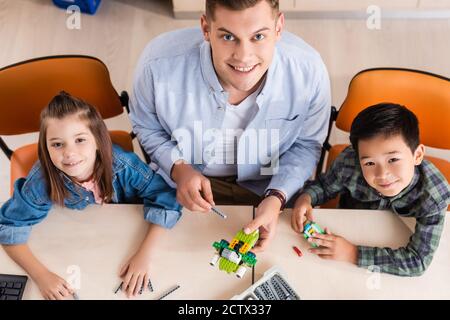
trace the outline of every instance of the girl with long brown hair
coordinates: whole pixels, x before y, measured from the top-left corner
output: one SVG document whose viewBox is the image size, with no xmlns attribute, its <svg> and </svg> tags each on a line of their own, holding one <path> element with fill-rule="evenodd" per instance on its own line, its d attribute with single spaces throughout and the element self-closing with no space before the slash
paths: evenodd
<svg viewBox="0 0 450 320">
<path fill-rule="evenodd" d="M 87 103 L 63 91 L 53 98 L 47 107 L 42 111 L 38 150 L 39 160 L 33 167 L 27 177 L 19 179 L 15 182 L 13 197 L 0 208 L 0 241 L 8 255 L 26 271 L 38 285 L 44 298 L 49 299 L 63 299 L 74 292 L 64 279 L 49 270 L 34 256 L 26 243 L 32 226 L 42 221 L 54 205 L 80 210 L 91 204 L 144 202 L 144 219 L 150 223 L 147 234 L 138 250 L 121 269 L 119 275 L 123 281 L 122 288 L 127 291 L 128 296 L 134 295 L 149 282 L 149 268 L 154 241 L 165 229 L 173 227 L 181 215 L 181 206 L 177 203 L 175 190 L 168 186 L 161 176 L 155 173 L 133 153 L 126 152 L 112 143 L 106 126 L 96 109 Z"/>
</svg>

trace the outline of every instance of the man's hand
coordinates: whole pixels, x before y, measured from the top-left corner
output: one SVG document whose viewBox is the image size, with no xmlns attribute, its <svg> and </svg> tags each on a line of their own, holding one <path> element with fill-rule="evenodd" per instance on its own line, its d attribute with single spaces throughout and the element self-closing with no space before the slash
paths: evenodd
<svg viewBox="0 0 450 320">
<path fill-rule="evenodd" d="M 349 263 L 357 264 L 358 258 L 358 251 L 357 247 L 348 241 L 344 238 L 333 234 L 326 228 L 325 229 L 326 234 L 322 235 L 323 234 L 313 233 L 311 238 L 308 239 L 308 242 L 317 244 L 321 247 L 317 248 L 311 248 L 307 250 L 310 252 L 316 254 L 320 257 L 326 259 L 331 259 L 333 260 L 351 262 Z"/>
<path fill-rule="evenodd" d="M 265 250 L 268 246 L 274 237 L 276 233 L 276 227 L 278 222 L 278 218 L 280 213 L 281 203 L 277 197 L 273 196 L 269 196 L 261 202 L 256 210 L 256 218 L 249 223 L 244 229 L 245 234 L 249 234 L 259 228 L 259 239 L 256 245 L 252 251 L 257 252 L 261 252 Z"/>
<path fill-rule="evenodd" d="M 196 170 L 192 168 L 192 166 L 181 161 L 177 161 L 173 166 L 171 178 L 177 183 L 177 201 L 183 206 L 192 211 L 209 212 L 214 205 L 213 196 L 209 179 L 208 179 Z"/>
<path fill-rule="evenodd" d="M 291 225 L 294 231 L 301 233 L 303 232 L 303 226 L 306 220 L 314 221 L 312 213 L 313 209 L 311 205 L 311 197 L 307 193 L 303 193 L 296 201 L 294 207 L 292 211 L 291 221 Z"/>
</svg>

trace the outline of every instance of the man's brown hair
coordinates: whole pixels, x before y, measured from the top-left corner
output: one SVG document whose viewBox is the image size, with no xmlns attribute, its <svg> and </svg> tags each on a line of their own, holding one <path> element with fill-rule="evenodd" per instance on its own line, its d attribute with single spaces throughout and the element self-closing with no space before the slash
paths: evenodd
<svg viewBox="0 0 450 320">
<path fill-rule="evenodd" d="M 237 11 L 242 10 L 253 7 L 257 4 L 262 1 L 266 1 L 272 8 L 274 12 L 278 13 L 279 9 L 279 0 L 206 0 L 206 18 L 214 20 L 214 13 L 217 6 L 222 6 L 228 9 Z"/>
</svg>

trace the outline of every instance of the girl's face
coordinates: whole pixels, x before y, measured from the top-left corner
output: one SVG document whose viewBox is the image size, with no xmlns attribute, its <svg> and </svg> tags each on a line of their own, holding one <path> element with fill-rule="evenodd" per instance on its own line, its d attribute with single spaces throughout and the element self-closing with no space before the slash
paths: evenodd
<svg viewBox="0 0 450 320">
<path fill-rule="evenodd" d="M 95 139 L 85 121 L 80 120 L 78 115 L 73 115 L 58 119 L 47 119 L 47 130 L 46 139 L 48 152 L 53 163 L 56 167 L 79 183 L 87 180 L 92 176 L 96 159 L 96 153 L 97 147 Z"/>
</svg>

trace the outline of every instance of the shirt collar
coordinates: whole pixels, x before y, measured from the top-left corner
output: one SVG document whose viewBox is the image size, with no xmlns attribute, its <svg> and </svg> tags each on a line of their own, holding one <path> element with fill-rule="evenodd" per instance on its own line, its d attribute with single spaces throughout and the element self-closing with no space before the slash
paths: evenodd
<svg viewBox="0 0 450 320">
<path fill-rule="evenodd" d="M 275 76 L 275 72 L 278 66 L 279 60 L 279 55 L 277 47 L 275 45 L 272 61 L 266 73 L 265 79 L 264 79 L 263 83 L 263 87 L 259 95 L 260 97 L 268 96 L 272 89 Z"/>
<path fill-rule="evenodd" d="M 204 78 L 211 92 L 223 92 L 224 90 L 219 81 L 216 73 L 214 68 L 211 53 L 211 48 L 209 42 L 205 41 L 201 44 L 200 50 L 201 70 Z"/>
<path fill-rule="evenodd" d="M 96 183 L 95 183 L 93 178 L 89 180 L 81 183 L 79 183 L 82 187 L 89 191 L 94 191 Z"/>
</svg>

